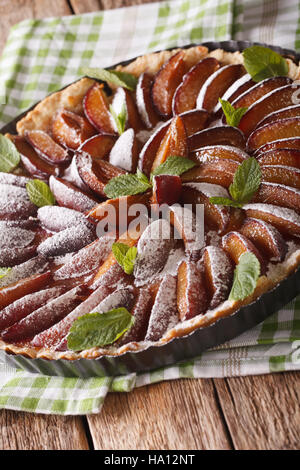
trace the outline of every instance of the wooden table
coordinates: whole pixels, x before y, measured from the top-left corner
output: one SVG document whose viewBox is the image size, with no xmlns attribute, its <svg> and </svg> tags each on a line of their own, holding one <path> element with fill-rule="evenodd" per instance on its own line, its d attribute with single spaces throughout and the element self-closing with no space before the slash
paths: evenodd
<svg viewBox="0 0 300 470">
<path fill-rule="evenodd" d="M 149 449 L 179 449 L 299 449 L 300 421 L 300 389 L 299 384 L 300 372 L 259 376 L 219 379 L 177 380 L 141 388 L 129 394 L 114 393 L 108 396 L 101 414 L 88 417 L 66 417 L 48 416 L 6 411 L 0 411 L 0 449 Z M 0 49 L 3 48 L 10 26 L 26 18 L 40 18 L 50 16 L 75 14 L 147 2 L 150 0 L 0 0 Z"/>
</svg>

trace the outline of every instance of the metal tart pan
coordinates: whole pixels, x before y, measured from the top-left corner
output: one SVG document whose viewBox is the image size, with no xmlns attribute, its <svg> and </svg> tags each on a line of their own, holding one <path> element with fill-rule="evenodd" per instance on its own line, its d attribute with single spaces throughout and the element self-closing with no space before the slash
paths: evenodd
<svg viewBox="0 0 300 470">
<path fill-rule="evenodd" d="M 124 375 L 134 372 L 146 372 L 193 358 L 210 348 L 220 345 L 238 336 L 261 322 L 282 308 L 300 293 L 300 268 L 291 274 L 272 290 L 265 293 L 253 303 L 242 307 L 231 315 L 218 320 L 210 326 L 200 328 L 185 336 L 176 338 L 161 346 L 150 346 L 145 349 L 134 352 L 130 351 L 118 356 L 103 356 L 93 359 L 82 358 L 75 360 L 60 359 L 56 360 L 48 360 L 40 358 L 28 358 L 22 355 L 10 354 L 4 351 L 0 351 L 0 360 L 11 366 L 23 369 L 33 373 L 40 373 L 51 376 L 80 377 L 81 378 Z M 212 50 L 220 48 L 230 52 L 240 51 L 254 44 L 267 46 L 265 44 L 231 40 L 219 42 L 212 41 L 201 44 Z M 269 47 L 282 55 L 298 62 L 300 57 L 295 51 L 267 45 Z M 29 111 L 27 110 L 9 123 L 0 130 L 1 133 L 16 133 L 16 123 Z M 129 64 L 133 59 L 112 66 Z M 189 44 L 183 48 L 191 47 L 196 44 Z"/>
</svg>

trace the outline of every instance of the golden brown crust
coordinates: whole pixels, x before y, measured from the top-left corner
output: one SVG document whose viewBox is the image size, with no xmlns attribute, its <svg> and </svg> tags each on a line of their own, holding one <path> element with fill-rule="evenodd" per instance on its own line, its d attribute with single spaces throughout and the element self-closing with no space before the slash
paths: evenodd
<svg viewBox="0 0 300 470">
<path fill-rule="evenodd" d="M 50 95 L 41 101 L 32 111 L 28 112 L 26 116 L 17 123 L 17 130 L 20 135 L 24 135 L 25 131 L 35 130 L 35 129 L 47 131 L 50 129 L 53 117 L 59 109 L 63 108 L 80 114 L 83 110 L 82 103 L 84 96 L 87 91 L 95 82 L 94 80 L 87 78 L 83 78 L 60 91 Z"/>
<path fill-rule="evenodd" d="M 243 306 L 252 303 L 265 293 L 271 290 L 299 267 L 300 263 L 300 248 L 287 258 L 284 262 L 277 265 L 277 269 L 272 276 L 261 276 L 258 281 L 256 289 L 253 294 L 242 301 L 226 301 L 215 309 L 207 312 L 192 319 L 179 324 L 165 334 L 163 338 L 155 343 L 129 343 L 117 349 L 113 348 L 105 349 L 95 348 L 77 353 L 71 351 L 59 352 L 46 349 L 38 349 L 28 346 L 24 347 L 6 343 L 0 340 L 0 349 L 13 354 L 19 354 L 31 358 L 42 358 L 52 360 L 64 359 L 75 360 L 82 358 L 93 359 L 104 355 L 115 356 L 129 352 L 145 350 L 149 345 L 158 347 L 170 341 L 174 338 L 187 335 L 199 328 L 205 327 L 224 317 L 234 314 Z M 84 78 L 61 91 L 53 94 L 46 98 L 41 102 L 18 123 L 17 129 L 20 134 L 24 134 L 25 130 L 38 129 L 48 130 L 53 116 L 62 107 L 75 112 L 82 112 L 82 100 L 88 88 L 93 84 L 94 80 Z M 147 54 L 138 58 L 125 67 L 119 65 L 116 69 L 131 73 L 137 77 L 144 72 L 155 74 L 166 60 L 181 49 L 176 49 L 171 51 L 164 51 L 156 53 Z M 185 59 L 190 67 L 206 56 L 214 57 L 224 64 L 234 64 L 243 63 L 243 55 L 239 52 L 232 53 L 219 49 L 209 52 L 203 45 L 185 49 Z M 300 78 L 300 67 L 287 58 L 289 69 L 289 76 L 294 80 Z"/>
</svg>

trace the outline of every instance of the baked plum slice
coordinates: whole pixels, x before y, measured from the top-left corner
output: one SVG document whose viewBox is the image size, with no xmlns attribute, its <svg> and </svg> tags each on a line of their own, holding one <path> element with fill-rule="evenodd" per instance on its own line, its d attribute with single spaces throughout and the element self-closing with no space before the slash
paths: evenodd
<svg viewBox="0 0 300 470">
<path fill-rule="evenodd" d="M 219 197 L 228 198 L 229 194 L 225 188 L 219 185 L 206 183 L 187 183 L 182 185 L 182 195 L 181 199 L 184 204 L 192 204 L 193 209 L 197 214 L 197 205 L 203 205 L 204 209 L 204 213 L 205 227 L 213 229 L 217 229 L 219 233 L 224 232 L 230 223 L 231 213 L 231 208 L 227 207 L 228 206 L 215 205 L 210 202 L 210 197 Z"/>
<path fill-rule="evenodd" d="M 287 107 L 273 112 L 268 115 L 258 123 L 257 127 L 262 127 L 263 125 L 272 123 L 272 122 L 287 118 L 295 117 L 299 117 L 300 115 L 300 105 L 298 104 L 296 105 L 289 106 Z"/>
<path fill-rule="evenodd" d="M 191 260 L 196 261 L 200 258 L 201 251 L 204 244 L 204 214 L 199 215 L 196 217 L 191 208 L 182 206 L 178 204 L 175 204 L 170 207 L 170 221 L 177 231 L 184 243 L 185 251 L 186 254 Z"/>
<path fill-rule="evenodd" d="M 205 312 L 208 306 L 208 299 L 204 276 L 203 272 L 198 268 L 196 263 L 190 260 L 188 261 L 182 261 L 178 269 L 177 278 L 177 308 L 179 313 L 179 317 L 181 321 L 187 320 Z"/>
<path fill-rule="evenodd" d="M 160 69 L 155 76 L 151 90 L 151 95 L 154 107 L 157 113 L 163 118 L 168 119 L 172 114 L 172 102 L 174 94 L 181 81 L 184 74 L 186 73 L 187 69 L 184 59 L 184 51 L 180 51 L 172 56 Z"/>
<path fill-rule="evenodd" d="M 261 166 L 272 165 L 281 165 L 289 167 L 294 167 L 300 169 L 300 149 L 286 149 L 282 148 L 284 149 L 270 150 L 264 153 L 257 157 L 258 161 Z"/>
<path fill-rule="evenodd" d="M 273 150 L 284 149 L 300 149 L 300 137 L 293 137 L 291 138 L 277 139 L 267 143 L 263 145 L 256 150 L 253 155 L 257 158 L 269 151 Z"/>
<path fill-rule="evenodd" d="M 84 141 L 78 149 L 79 154 L 80 153 L 84 152 L 90 155 L 94 160 L 98 160 L 103 159 L 108 156 L 116 141 L 117 137 L 112 135 L 106 134 L 100 134 L 92 137 Z"/>
<path fill-rule="evenodd" d="M 242 163 L 245 159 L 250 158 L 248 154 L 239 148 L 228 145 L 208 145 L 210 146 L 203 147 L 195 151 L 190 153 L 189 158 L 198 163 L 204 163 L 220 159 L 233 160 Z"/>
<path fill-rule="evenodd" d="M 0 331 L 1 331 L 11 326 L 15 323 L 21 320 L 26 317 L 34 311 L 46 304 L 46 303 L 62 294 L 66 289 L 62 286 L 53 287 L 42 290 L 26 295 L 12 303 L 0 311 Z"/>
<path fill-rule="evenodd" d="M 260 252 L 256 246 L 245 236 L 241 233 L 236 231 L 232 231 L 223 236 L 222 241 L 222 247 L 228 254 L 235 264 L 238 264 L 240 256 L 245 253 L 251 253 L 255 255 L 259 261 L 261 269 L 261 273 L 264 274 L 266 270 L 266 260 L 262 256 Z"/>
<path fill-rule="evenodd" d="M 253 218 L 260 219 L 272 225 L 279 230 L 282 234 L 291 237 L 291 236 L 300 237 L 300 216 L 297 212 L 292 209 L 284 207 L 279 207 L 271 204 L 257 203 L 246 204 L 243 208 L 246 212 L 247 216 Z"/>
<path fill-rule="evenodd" d="M 46 287 L 49 282 L 51 281 L 52 277 L 51 270 L 41 274 L 35 274 L 27 278 L 18 280 L 18 281 L 0 289 L 0 308 L 1 310 L 24 296 L 40 290 Z"/>
<path fill-rule="evenodd" d="M 0 184 L 0 220 L 15 220 L 26 219 L 31 216 L 35 216 L 37 211 L 37 207 L 30 201 L 28 194 L 25 188 L 20 187 L 12 185 Z"/>
<path fill-rule="evenodd" d="M 249 107 L 257 101 L 269 93 L 278 88 L 288 85 L 292 83 L 292 79 L 288 77 L 283 77 L 277 76 L 279 77 L 274 77 L 268 78 L 260 82 L 255 84 L 249 89 L 244 91 L 245 92 L 231 102 L 235 108 L 242 107 Z"/>
<path fill-rule="evenodd" d="M 191 182 L 217 184 L 222 186 L 228 188 L 232 182 L 236 171 L 239 166 L 239 162 L 232 160 L 219 158 L 215 158 L 214 160 L 201 163 L 197 166 L 186 172 L 182 176 L 182 182 L 186 183 Z"/>
<path fill-rule="evenodd" d="M 201 88 L 197 98 L 196 107 L 199 109 L 203 108 L 212 113 L 218 102 L 219 97 L 223 96 L 226 90 L 237 80 L 245 73 L 244 67 L 240 64 L 229 64 L 231 65 L 226 65 L 218 69 L 212 74 L 209 76 Z"/>
<path fill-rule="evenodd" d="M 85 141 L 90 138 L 96 133 L 95 129 L 89 122 L 86 118 L 67 110 L 64 109 L 59 111 L 55 117 L 51 127 L 53 137 L 56 142 L 65 147 L 75 150 Z"/>
<path fill-rule="evenodd" d="M 268 143 L 278 139 L 284 139 L 296 137 L 299 137 L 300 133 L 300 118 L 285 118 L 287 119 L 278 120 L 260 127 L 252 132 L 249 137 L 247 143 L 247 147 L 250 152 L 252 152 L 258 149 L 262 146 Z"/>
<path fill-rule="evenodd" d="M 182 81 L 177 88 L 174 94 L 172 104 L 173 114 L 176 115 L 195 108 L 198 95 L 200 90 L 207 79 L 211 75 L 220 67 L 219 63 L 214 57 L 209 57 L 203 59 L 197 64 L 192 67 L 183 77 Z"/>
<path fill-rule="evenodd" d="M 158 341 L 167 331 L 178 323 L 177 300 L 177 277 L 166 273 L 160 284 L 151 312 L 147 332 L 145 338 L 146 341 Z"/>
<path fill-rule="evenodd" d="M 156 126 L 160 119 L 154 108 L 151 96 L 151 89 L 153 81 L 152 76 L 145 72 L 146 73 L 141 74 L 138 81 L 136 89 L 136 101 L 139 114 L 146 127 L 150 129 Z"/>
<path fill-rule="evenodd" d="M 276 228 L 262 220 L 251 218 L 246 218 L 244 223 L 240 230 L 240 233 L 249 239 L 264 255 L 266 257 L 275 261 L 283 261 L 287 252 L 287 245 L 284 239 L 281 234 Z"/>
<path fill-rule="evenodd" d="M 300 213 L 300 190 L 293 187 L 287 186 L 281 184 L 268 182 L 262 182 L 257 192 L 254 196 L 251 202 L 272 204 L 276 206 L 280 206 L 289 208 L 294 210 Z"/>
<path fill-rule="evenodd" d="M 51 175 L 55 176 L 59 176 L 61 173 L 61 168 L 47 162 L 40 158 L 38 154 L 30 144 L 22 136 L 9 135 L 7 136 L 12 140 L 20 154 L 22 164 L 25 169 L 32 176 L 41 179 L 48 179 Z"/>
<path fill-rule="evenodd" d="M 300 189 L 300 169 L 293 167 L 286 166 L 280 165 L 270 165 L 261 167 L 263 181 L 271 182 L 285 185 L 293 187 Z"/>
<path fill-rule="evenodd" d="M 83 103 L 84 111 L 87 118 L 97 131 L 106 134 L 115 134 L 115 131 L 111 114 L 110 114 L 108 106 L 108 100 L 103 89 L 103 84 L 95 83 L 87 92 L 84 98 Z"/>
<path fill-rule="evenodd" d="M 128 172 L 135 173 L 136 171 L 139 154 L 140 146 L 135 134 L 134 128 L 130 128 L 123 132 L 113 146 L 109 155 L 109 161 L 111 164 Z"/>
<path fill-rule="evenodd" d="M 1 332 L 1 338 L 8 342 L 18 342 L 30 339 L 40 332 L 47 329 L 62 319 L 82 301 L 82 296 L 83 291 L 80 287 L 76 287 L 71 290 L 51 300 L 47 303 L 31 313 L 27 316 Z"/>
<path fill-rule="evenodd" d="M 246 141 L 242 132 L 238 129 L 231 126 L 217 126 L 211 128 L 205 129 L 196 133 L 192 135 L 188 138 L 188 143 L 189 151 L 193 152 L 203 147 L 211 145 L 227 145 L 231 146 L 236 147 L 244 151 L 246 147 Z"/>
<path fill-rule="evenodd" d="M 49 180 L 50 189 L 54 195 L 56 200 L 59 205 L 65 207 L 83 212 L 86 212 L 92 209 L 97 203 L 97 199 L 93 198 L 93 196 L 87 194 L 72 184 L 62 179 L 57 177 L 51 176 Z"/>
<path fill-rule="evenodd" d="M 60 165 L 64 164 L 69 161 L 71 157 L 67 149 L 63 148 L 63 147 L 53 140 L 51 136 L 45 132 L 40 130 L 32 130 L 25 133 L 25 137 L 29 144 L 33 147 L 40 158 L 53 165 Z"/>
<path fill-rule="evenodd" d="M 288 106 L 293 105 L 293 96 L 299 89 L 299 85 L 291 84 L 276 89 L 270 92 L 266 95 L 262 97 L 257 101 L 252 104 L 247 111 L 243 116 L 240 121 L 239 125 L 239 129 L 248 137 L 251 133 L 257 126 L 259 122 L 272 112 L 277 111 Z"/>
<path fill-rule="evenodd" d="M 119 86 L 116 91 L 111 105 L 113 109 L 117 116 L 121 113 L 124 107 L 125 107 L 127 119 L 126 118 L 125 128 L 132 128 L 136 133 L 143 128 L 143 124 L 140 117 L 134 98 L 130 91 Z M 118 130 L 116 124 L 113 119 L 113 125 L 117 134 Z"/>
<path fill-rule="evenodd" d="M 152 202 L 159 205 L 164 204 L 171 205 L 177 203 L 180 198 L 181 194 L 182 185 L 180 176 L 172 175 L 158 175 L 153 177 L 153 191 Z"/>
<path fill-rule="evenodd" d="M 204 249 L 203 256 L 203 266 L 207 291 L 209 294 L 209 309 L 213 309 L 223 302 L 227 299 L 233 282 L 233 265 L 231 260 L 225 251 L 220 247 L 209 245 Z"/>
</svg>

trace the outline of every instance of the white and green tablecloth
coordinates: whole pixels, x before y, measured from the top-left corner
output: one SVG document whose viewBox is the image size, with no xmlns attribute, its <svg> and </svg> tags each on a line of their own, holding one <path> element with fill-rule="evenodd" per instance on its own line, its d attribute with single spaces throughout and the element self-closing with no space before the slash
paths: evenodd
<svg viewBox="0 0 300 470">
<path fill-rule="evenodd" d="M 104 67 L 138 55 L 168 47 L 213 40 L 226 40 L 231 39 L 257 41 L 300 50 L 300 2 L 295 0 L 174 0 L 114 10 L 74 16 L 41 20 L 27 20 L 12 27 L 0 64 L 0 125 L 4 124 L 35 102 L 78 77 L 82 66 Z M 136 387 L 165 380 L 181 378 L 218 377 L 258 374 L 300 369 L 300 296 L 294 301 L 259 325 L 236 339 L 183 364 L 178 364 L 148 373 L 115 378 L 108 377 L 87 379 L 48 377 L 13 369 L 0 364 L 0 408 L 44 413 L 67 414 L 99 413 L 107 392 L 120 391 L 128 392 Z"/>
</svg>

